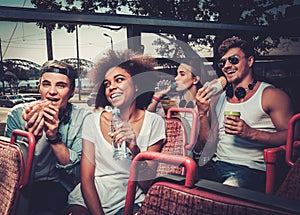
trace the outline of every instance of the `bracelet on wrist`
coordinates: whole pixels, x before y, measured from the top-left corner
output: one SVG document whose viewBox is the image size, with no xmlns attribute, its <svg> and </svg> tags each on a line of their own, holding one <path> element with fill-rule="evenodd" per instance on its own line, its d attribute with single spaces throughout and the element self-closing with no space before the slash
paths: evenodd
<svg viewBox="0 0 300 215">
<path fill-rule="evenodd" d="M 197 155 L 201 155 L 202 154 L 202 150 L 198 152 L 194 150 L 196 149 L 193 149 L 193 150 L 193 154 Z"/>
<path fill-rule="evenodd" d="M 199 160 L 201 156 L 202 152 L 202 150 L 199 152 L 195 151 L 195 149 L 193 149 L 192 153 L 193 151 L 193 157 L 195 160 Z"/>
<path fill-rule="evenodd" d="M 207 117 L 207 113 L 200 113 L 198 114 L 200 118 L 205 116 L 206 117 Z"/>
<path fill-rule="evenodd" d="M 159 98 L 155 96 L 153 96 L 152 99 L 158 102 L 160 101 L 160 98 Z"/>
<path fill-rule="evenodd" d="M 46 139 L 48 143 L 53 144 L 57 144 L 62 142 L 62 137 L 60 133 L 58 132 L 55 138 L 56 139 L 49 140 L 51 139 L 46 138 L 48 139 Z"/>
</svg>

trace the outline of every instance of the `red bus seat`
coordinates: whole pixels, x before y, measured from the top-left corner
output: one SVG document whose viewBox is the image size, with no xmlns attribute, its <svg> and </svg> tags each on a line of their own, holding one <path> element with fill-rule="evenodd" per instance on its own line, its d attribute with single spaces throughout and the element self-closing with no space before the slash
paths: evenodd
<svg viewBox="0 0 300 215">
<path fill-rule="evenodd" d="M 172 107 L 167 111 L 167 116 L 165 120 L 166 126 L 166 140 L 162 147 L 161 152 L 164 153 L 174 155 L 187 156 L 189 150 L 193 148 L 197 131 L 197 115 L 194 109 L 188 108 L 182 108 Z M 177 174 L 184 175 L 184 168 L 179 166 L 163 163 L 159 163 L 157 169 L 157 176 L 168 174 Z M 193 118 L 192 127 L 190 128 L 186 128 L 186 124 L 183 120 L 178 117 L 174 117 L 174 113 L 179 113 L 184 112 L 191 114 Z M 190 133 L 189 137 L 190 139 L 188 140 L 187 130 L 190 129 L 189 133 Z"/>
<path fill-rule="evenodd" d="M 186 176 L 172 175 L 160 177 L 156 179 L 148 191 L 140 209 L 134 214 L 139 215 L 145 214 L 150 215 L 180 215 L 185 214 L 194 215 L 231 215 L 235 214 L 252 215 L 262 215 L 266 214 L 270 215 L 287 214 L 300 214 L 300 205 L 298 201 L 288 199 L 276 196 L 237 187 L 234 187 L 211 181 L 205 180 L 201 180 L 195 183 L 197 176 L 197 170 L 195 162 L 190 158 L 182 156 L 167 155 L 159 152 L 142 152 L 134 158 L 131 167 L 130 175 L 127 192 L 125 207 L 125 215 L 133 215 L 133 204 L 135 196 L 136 185 L 138 176 L 138 165 L 140 161 L 148 160 L 157 160 L 169 163 L 180 164 L 186 168 Z"/>
<path fill-rule="evenodd" d="M 294 162 L 299 156 L 300 148 L 300 144 L 299 137 L 296 131 L 299 128 L 297 123 L 300 119 L 300 113 L 296 114 L 290 119 L 288 127 L 288 133 L 287 138 L 286 145 L 281 146 L 273 148 L 268 148 L 264 150 L 264 158 L 266 165 L 266 193 L 271 194 L 275 194 L 277 190 L 282 183 Z"/>
<path fill-rule="evenodd" d="M 285 158 L 286 164 L 290 166 L 290 169 L 286 177 L 283 182 L 279 188 L 276 192 L 276 195 L 284 197 L 289 199 L 296 200 L 300 200 L 300 158 L 299 154 L 300 148 L 300 142 L 299 138 L 300 126 L 296 124 L 300 119 L 300 113 L 296 114 L 291 118 L 289 126 L 286 147 L 286 154 Z"/>
<path fill-rule="evenodd" d="M 23 191 L 28 184 L 30 179 L 32 162 L 33 157 L 35 148 L 35 138 L 31 133 L 20 130 L 14 130 L 12 134 L 11 138 L 1 137 L 0 140 L 0 201 L 0 214 L 3 215 L 25 214 L 24 210 L 18 211 L 21 204 L 21 200 L 23 197 Z M 27 139 L 28 144 L 25 142 L 17 141 L 17 136 L 21 136 Z"/>
<path fill-rule="evenodd" d="M 300 200 L 300 156 L 298 159 L 291 168 L 283 182 L 279 188 L 276 192 L 276 195 L 284 197 L 288 199 L 295 200 Z"/>
</svg>

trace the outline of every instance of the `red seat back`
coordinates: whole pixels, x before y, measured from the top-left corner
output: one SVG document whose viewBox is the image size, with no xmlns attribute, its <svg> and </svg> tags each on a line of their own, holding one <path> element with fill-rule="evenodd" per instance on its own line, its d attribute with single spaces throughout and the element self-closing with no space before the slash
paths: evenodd
<svg viewBox="0 0 300 215">
<path fill-rule="evenodd" d="M 299 132 L 298 134 L 300 118 L 300 113 L 293 115 L 289 122 L 287 138 L 286 145 L 281 146 L 273 148 L 268 148 L 264 150 L 264 158 L 266 165 L 266 193 L 271 194 L 275 194 L 280 185 L 282 184 L 286 177 L 290 169 L 294 164 L 294 162 L 299 156 L 300 149 Z"/>
<path fill-rule="evenodd" d="M 175 155 L 179 155 L 183 156 L 187 153 L 185 151 L 186 135 L 185 130 L 181 120 L 180 120 L 176 118 L 169 118 L 165 119 L 166 127 L 166 141 L 162 147 L 161 152 L 166 154 Z M 158 163 L 157 172 L 157 176 L 159 176 L 173 173 L 174 174 L 183 174 L 184 172 L 183 167 L 173 165 L 159 162 L 161 163 Z"/>
<path fill-rule="evenodd" d="M 287 141 L 286 144 L 286 154 L 285 159 L 287 164 L 291 166 L 293 166 L 295 162 L 299 156 L 300 146 L 300 113 L 299 113 L 297 114 L 296 114 L 290 119 L 288 127 Z"/>
<path fill-rule="evenodd" d="M 135 198 L 136 185 L 138 177 L 138 162 L 146 160 L 155 160 L 164 162 L 177 164 L 182 163 L 186 169 L 186 177 L 177 175 L 171 175 L 157 178 L 148 191 L 140 209 L 136 214 L 145 215 L 143 214 L 160 215 L 180 215 L 184 214 L 211 215 L 232 215 L 236 214 L 251 215 L 261 215 L 266 214 L 270 215 L 287 214 L 300 214 L 300 206 L 298 201 L 288 200 L 284 198 L 272 195 L 267 195 L 263 193 L 237 187 L 228 186 L 216 182 L 205 180 L 201 180 L 195 183 L 197 176 L 197 168 L 195 163 L 191 158 L 180 156 L 168 155 L 156 152 L 143 152 L 135 157 L 131 166 L 125 206 L 125 215 L 133 215 L 133 206 Z"/>
<path fill-rule="evenodd" d="M 269 148 L 265 149 L 264 152 L 264 159 L 266 166 L 266 184 L 265 193 L 270 194 L 275 194 L 275 193 L 278 188 L 282 183 L 288 172 L 290 168 L 290 167 L 285 161 L 285 146 L 279 146 L 281 147 Z"/>
<path fill-rule="evenodd" d="M 211 186 L 215 186 L 215 184 L 204 187 L 197 187 L 197 183 L 194 188 L 188 188 L 176 183 L 175 181 L 166 181 L 162 182 L 157 182 L 151 186 L 143 202 L 141 207 L 137 213 L 134 214 L 139 215 L 149 214 L 154 215 L 180 215 L 184 214 L 193 215 L 234 215 L 238 214 L 247 215 L 261 215 L 266 214 L 271 215 L 288 214 L 292 215 L 297 214 L 291 207 L 290 210 L 288 202 L 283 208 L 276 208 L 275 202 L 283 200 L 283 199 L 276 200 L 272 203 L 273 198 L 264 194 L 265 201 L 269 203 L 265 206 L 264 203 L 247 200 L 247 194 L 242 198 L 236 197 L 231 195 L 236 189 L 230 189 L 223 193 L 214 192 L 210 190 Z M 293 201 L 293 205 L 298 204 Z M 265 200 L 269 198 L 269 202 Z M 297 210 L 299 214 L 299 206 Z M 257 192 L 256 194 L 263 194 Z"/>
<path fill-rule="evenodd" d="M 276 195 L 284 197 L 288 199 L 295 200 L 300 200 L 300 156 L 298 159 L 291 168 L 287 175 L 282 184 L 279 188 L 276 193 Z"/>
<path fill-rule="evenodd" d="M 287 165 L 291 166 L 291 167 L 287 175 L 282 184 L 279 188 L 276 193 L 276 195 L 284 197 L 289 199 L 296 200 L 300 200 L 300 161 L 299 152 L 300 147 L 299 134 L 298 132 L 300 132 L 299 128 L 300 128 L 296 123 L 300 120 L 300 114 L 295 114 L 291 119 L 289 123 L 288 134 L 287 139 L 285 159 Z M 293 160 L 297 159 L 296 162 Z"/>
<path fill-rule="evenodd" d="M 21 152 L 18 146 L 8 143 L 0 141 L 0 197 L 1 195 L 0 202 L 0 214 L 6 215 L 11 213 L 17 201 L 17 195 L 21 178 L 22 172 L 24 172 L 23 166 L 23 162 Z"/>
<path fill-rule="evenodd" d="M 153 160 L 170 164 L 172 164 L 180 166 L 184 166 L 187 174 L 184 184 L 185 187 L 192 187 L 197 177 L 197 168 L 196 164 L 191 158 L 184 156 L 177 156 L 166 154 L 159 152 L 150 152 L 146 151 L 146 152 L 139 153 L 133 160 L 130 169 L 130 174 L 129 178 L 127 191 L 126 198 L 125 210 L 124 214 L 132 214 L 133 210 L 133 206 L 135 198 L 135 194 L 136 190 L 137 182 L 139 178 L 139 168 L 138 168 L 140 163 L 145 160 Z"/>
<path fill-rule="evenodd" d="M 162 153 L 173 155 L 187 156 L 188 152 L 187 151 L 192 149 L 194 145 L 196 135 L 197 131 L 197 115 L 194 109 L 188 108 L 183 108 L 171 107 L 168 111 L 167 116 L 165 120 L 166 126 L 166 140 L 161 150 Z M 157 176 L 169 174 L 177 174 L 184 175 L 184 168 L 179 166 L 163 163 L 159 163 L 157 169 Z M 192 128 L 187 128 L 183 121 L 179 117 L 174 117 L 174 113 L 183 113 L 183 112 L 191 114 L 193 118 L 192 124 Z M 190 132 L 189 141 L 187 138 L 187 129 L 190 129 L 189 134 Z"/>
<path fill-rule="evenodd" d="M 28 184 L 30 178 L 32 161 L 35 147 L 35 138 L 31 133 L 20 130 L 14 130 L 10 139 L 5 137 L 1 138 L 0 143 L 0 204 L 0 214 L 3 215 L 9 214 L 10 215 L 14 214 L 18 214 L 18 208 L 20 196 L 20 193 L 24 187 Z M 17 142 L 17 136 L 26 137 L 28 141 L 28 145 L 24 142 Z"/>
<path fill-rule="evenodd" d="M 181 114 L 182 113 L 187 113 L 191 115 L 192 117 L 192 122 L 190 127 L 185 127 L 185 124 L 184 126 L 185 130 L 190 129 L 189 132 L 189 138 L 185 144 L 184 148 L 185 150 L 185 155 L 187 154 L 187 150 L 192 150 L 196 141 L 197 136 L 198 134 L 198 130 L 199 124 L 197 112 L 194 109 L 190 108 L 184 108 L 170 107 L 172 108 L 168 109 L 167 115 L 167 119 L 169 119 L 173 118 L 173 115 L 171 114 L 177 113 Z M 188 121 L 187 123 L 189 124 Z"/>
</svg>

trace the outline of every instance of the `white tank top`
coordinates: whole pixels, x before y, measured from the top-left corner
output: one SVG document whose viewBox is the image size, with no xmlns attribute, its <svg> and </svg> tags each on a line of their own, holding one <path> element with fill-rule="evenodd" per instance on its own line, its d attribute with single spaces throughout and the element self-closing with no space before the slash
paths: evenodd
<svg viewBox="0 0 300 215">
<path fill-rule="evenodd" d="M 262 143 L 256 142 L 241 138 L 235 135 L 225 134 L 224 129 L 224 111 L 239 111 L 241 114 L 241 118 L 251 127 L 260 130 L 271 132 L 275 132 L 277 131 L 269 115 L 265 113 L 262 107 L 262 102 L 261 104 L 263 90 L 267 87 L 273 86 L 267 83 L 261 82 L 261 83 L 258 89 L 252 97 L 246 101 L 241 103 L 231 103 L 227 101 L 226 96 L 224 91 L 218 101 L 216 108 L 216 113 L 218 117 L 219 127 L 219 138 L 217 149 L 214 160 L 218 160 L 241 165 L 247 166 L 251 168 L 265 171 L 265 166 L 263 154 L 263 150 L 267 147 Z"/>
</svg>

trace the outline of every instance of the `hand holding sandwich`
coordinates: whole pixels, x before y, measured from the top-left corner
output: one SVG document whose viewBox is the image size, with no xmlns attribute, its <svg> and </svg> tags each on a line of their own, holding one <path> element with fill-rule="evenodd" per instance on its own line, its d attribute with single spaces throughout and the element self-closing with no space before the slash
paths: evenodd
<svg viewBox="0 0 300 215">
<path fill-rule="evenodd" d="M 27 121 L 25 128 L 28 131 L 34 134 L 37 139 L 38 139 L 43 135 L 43 129 L 46 133 L 47 138 L 54 138 L 56 135 L 59 122 L 58 117 L 58 112 L 59 112 L 58 108 L 53 105 L 51 101 L 45 100 L 43 100 L 43 101 L 35 103 L 25 108 L 22 114 L 22 118 L 26 121 Z"/>
</svg>

